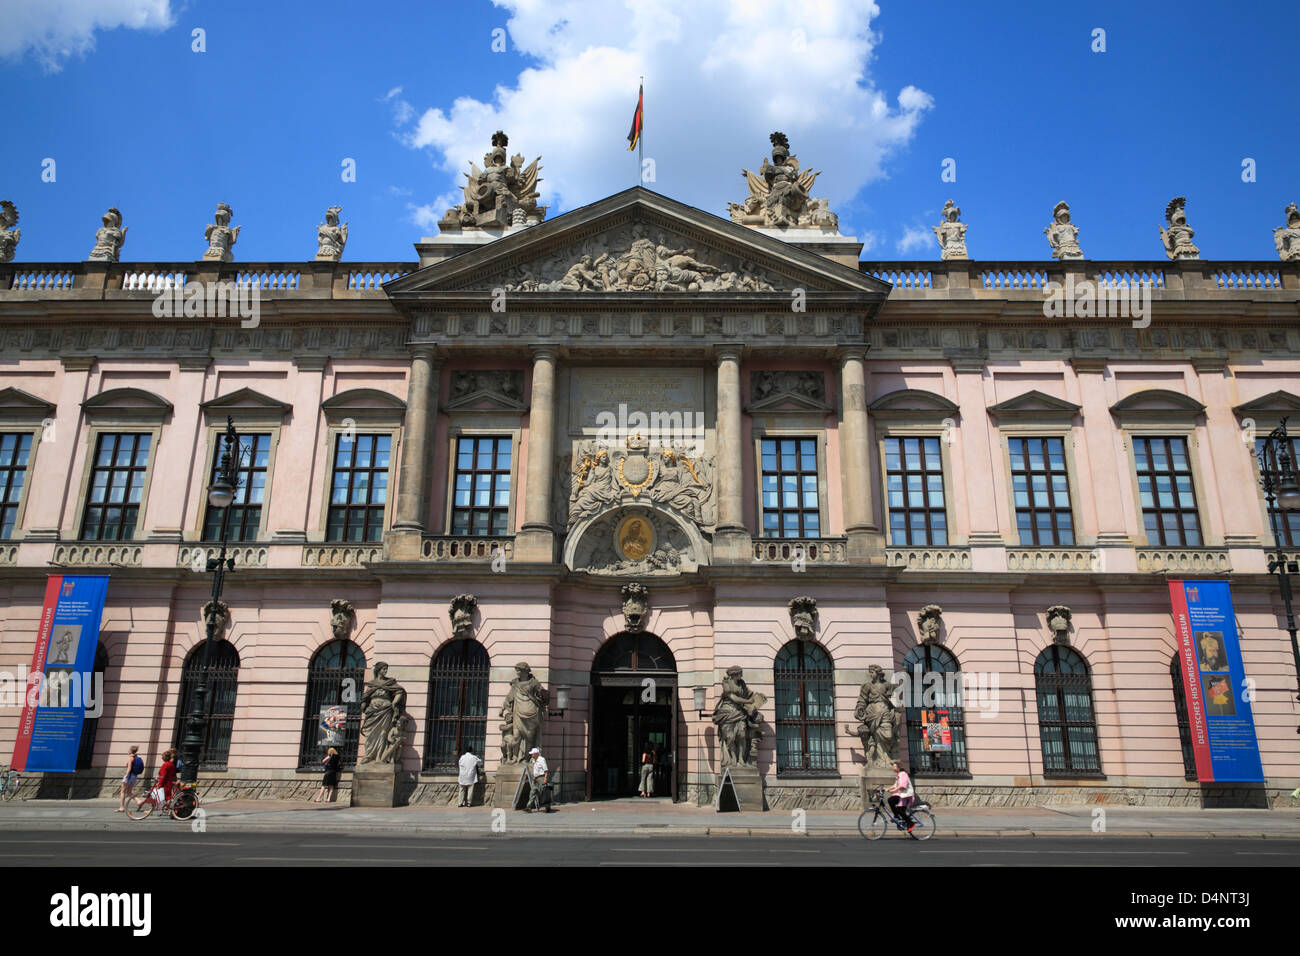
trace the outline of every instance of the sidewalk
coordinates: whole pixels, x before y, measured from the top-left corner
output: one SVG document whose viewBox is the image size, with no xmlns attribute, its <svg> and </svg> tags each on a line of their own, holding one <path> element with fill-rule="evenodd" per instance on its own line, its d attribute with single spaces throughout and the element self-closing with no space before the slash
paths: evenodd
<svg viewBox="0 0 1300 956">
<path fill-rule="evenodd" d="M 807 811 L 801 819 L 789 811 L 726 813 L 669 802 L 631 800 L 557 805 L 555 814 L 508 811 L 494 816 L 492 808 L 408 807 L 389 809 L 354 809 L 341 804 L 328 805 L 246 800 L 214 800 L 204 805 L 206 830 L 339 833 L 416 832 L 468 837 L 500 834 L 534 836 L 698 836 L 721 835 L 858 837 L 857 814 L 833 811 Z M 1111 835 L 1165 837 L 1249 837 L 1269 839 L 1300 839 L 1300 810 L 1213 810 L 1117 807 L 1105 809 L 1104 833 Z M 1005 809 L 936 809 L 939 837 L 1029 836 L 1098 836 L 1091 806 Z M 115 811 L 116 800 L 65 801 L 35 800 L 0 804 L 0 830 L 85 829 L 185 828 L 187 824 L 156 816 L 136 822 Z"/>
</svg>

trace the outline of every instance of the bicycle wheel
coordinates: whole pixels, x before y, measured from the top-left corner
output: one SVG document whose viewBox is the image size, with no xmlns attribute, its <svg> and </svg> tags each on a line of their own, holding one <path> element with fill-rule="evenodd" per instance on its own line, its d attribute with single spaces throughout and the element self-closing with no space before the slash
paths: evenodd
<svg viewBox="0 0 1300 956">
<path fill-rule="evenodd" d="M 19 774 L 15 771 L 10 771 L 4 781 L 4 787 L 1 795 L 5 801 L 11 801 L 17 794 L 19 783 Z"/>
<path fill-rule="evenodd" d="M 913 839 L 920 841 L 927 840 L 935 834 L 936 824 L 933 816 L 929 811 L 922 809 L 911 811 L 911 815 L 915 821 L 915 825 L 909 834 Z"/>
<path fill-rule="evenodd" d="M 888 823 L 888 818 L 872 808 L 862 812 L 858 819 L 858 829 L 862 836 L 869 840 L 878 840 L 884 836 Z"/>
<path fill-rule="evenodd" d="M 145 799 L 143 804 L 136 804 L 136 797 L 128 798 L 126 813 L 132 820 L 143 820 L 148 818 L 152 813 L 155 807 L 155 803 L 151 797 Z"/>
<path fill-rule="evenodd" d="M 177 794 L 172 804 L 171 813 L 174 820 L 183 821 L 191 818 L 199 803 L 197 794 L 194 790 L 186 789 Z"/>
</svg>

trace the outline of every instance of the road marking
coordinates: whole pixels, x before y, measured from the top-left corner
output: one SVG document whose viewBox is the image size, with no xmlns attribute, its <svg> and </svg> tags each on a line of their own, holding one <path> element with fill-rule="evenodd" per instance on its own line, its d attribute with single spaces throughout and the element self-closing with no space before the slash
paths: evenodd
<svg viewBox="0 0 1300 956">
<path fill-rule="evenodd" d="M 711 866 L 715 867 L 733 865 L 720 862 L 697 861 L 675 862 L 663 862 L 652 865 L 661 866 L 688 866 L 692 867 Z M 599 861 L 598 866 L 628 867 L 641 865 L 629 861 L 625 862 L 619 861 Z M 776 867 L 783 865 L 777 862 L 755 861 L 747 861 L 745 865 L 752 866 Z"/>
<path fill-rule="evenodd" d="M 350 844 L 345 848 L 337 844 L 299 844 L 299 848 L 319 848 L 342 849 L 367 848 L 388 849 L 398 848 L 411 849 L 410 841 L 402 841 L 389 844 Z M 488 851 L 491 847 L 479 846 L 448 846 L 439 844 L 427 847 L 431 851 L 455 850 Z"/>
<path fill-rule="evenodd" d="M 425 860 L 387 857 L 383 858 L 356 859 L 333 857 L 242 857 L 239 861 L 260 862 L 286 862 L 290 863 L 309 862 L 352 863 L 377 863 L 381 864 L 402 863 L 420 864 L 428 862 Z"/>
<path fill-rule="evenodd" d="M 678 853 L 686 850 L 689 848 L 638 848 L 612 847 L 613 852 L 655 852 Z M 717 849 L 710 849 L 710 853 L 733 853 L 748 852 L 744 849 L 735 849 L 719 848 Z"/>
<path fill-rule="evenodd" d="M 103 841 L 97 840 L 0 840 L 0 845 L 20 845 L 27 844 L 48 846 L 81 845 L 99 846 L 104 845 L 119 845 L 142 846 L 152 845 L 174 847 L 185 845 L 174 841 L 152 840 Z M 235 842 L 210 842 L 205 839 L 194 840 L 207 846 L 239 846 L 243 844 Z"/>
<path fill-rule="evenodd" d="M 1006 850 L 998 848 L 991 848 L 983 850 L 932 849 L 918 850 L 917 853 L 938 854 L 936 853 L 952 854 L 988 853 L 999 854 L 1028 854 L 1079 855 L 1188 855 L 1191 851 L 1120 850 L 1118 849 L 1085 851 L 1047 849 L 1033 850 Z"/>
</svg>

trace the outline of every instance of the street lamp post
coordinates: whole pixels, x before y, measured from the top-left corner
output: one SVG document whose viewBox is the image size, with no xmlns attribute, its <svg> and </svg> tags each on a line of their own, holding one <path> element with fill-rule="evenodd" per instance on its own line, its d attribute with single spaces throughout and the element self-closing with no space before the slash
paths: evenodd
<svg viewBox="0 0 1300 956">
<path fill-rule="evenodd" d="M 1297 480 L 1290 439 L 1284 417 L 1275 429 L 1264 439 L 1258 456 L 1262 485 L 1274 538 L 1275 553 L 1268 566 L 1270 573 L 1278 574 L 1298 684 L 1300 687 L 1300 645 L 1297 641 L 1297 626 L 1293 606 L 1290 576 L 1300 574 L 1297 562 L 1287 558 L 1279 525 L 1285 513 L 1300 511 L 1300 485 Z"/>
<path fill-rule="evenodd" d="M 556 689 L 556 710 L 547 712 L 549 716 L 563 719 L 569 704 L 570 688 L 566 685 L 558 685 Z M 560 725 L 561 733 L 561 754 L 558 771 L 556 778 L 559 783 L 558 789 L 558 802 L 563 802 L 563 787 L 564 781 L 563 776 L 565 769 L 565 751 L 566 728 L 562 721 Z"/>
<path fill-rule="evenodd" d="M 192 785 L 196 782 L 199 762 L 208 724 L 206 706 L 211 648 L 223 618 L 219 607 L 226 570 L 233 569 L 234 560 L 226 556 L 231 505 L 237 489 L 238 437 L 232 418 L 228 416 L 224 447 L 216 478 L 209 489 L 209 505 L 222 511 L 219 557 L 208 559 L 207 570 L 214 573 L 211 599 L 206 607 L 206 634 L 198 680 L 193 692 L 193 700 L 190 713 L 186 720 L 186 732 L 181 744 L 182 765 L 180 779 L 182 783 Z"/>
</svg>

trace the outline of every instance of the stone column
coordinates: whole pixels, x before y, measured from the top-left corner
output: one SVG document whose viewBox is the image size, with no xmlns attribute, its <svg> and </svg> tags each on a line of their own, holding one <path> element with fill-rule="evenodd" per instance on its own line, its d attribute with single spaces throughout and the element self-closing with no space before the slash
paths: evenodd
<svg viewBox="0 0 1300 956">
<path fill-rule="evenodd" d="M 439 385 L 435 346 L 414 346 L 412 352 L 400 465 L 399 490 L 394 504 L 393 539 L 390 545 L 390 557 L 412 559 L 418 556 L 421 536 L 426 530 L 433 436 Z"/>
<path fill-rule="evenodd" d="M 843 470 L 844 521 L 850 561 L 867 563 L 884 563 L 884 538 L 875 520 L 872 491 L 871 462 L 866 401 L 865 363 L 866 349 L 861 347 L 845 348 L 840 352 L 840 401 L 841 405 L 840 454 Z"/>
<path fill-rule="evenodd" d="M 717 486 L 718 518 L 714 541 L 714 557 L 716 561 L 748 563 L 752 558 L 750 537 L 744 525 L 743 504 L 743 460 L 741 418 L 740 363 L 742 347 L 738 345 L 722 345 L 717 350 L 717 365 L 718 369 L 716 405 L 717 415 Z"/>
<path fill-rule="evenodd" d="M 554 560 L 554 536 L 550 518 L 554 465 L 554 413 L 557 353 L 553 346 L 535 347 L 530 397 L 526 481 L 521 534 L 516 537 L 515 560 L 550 562 Z"/>
</svg>

